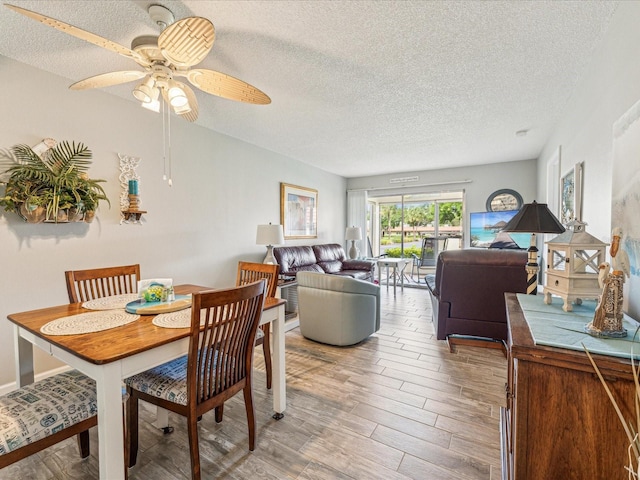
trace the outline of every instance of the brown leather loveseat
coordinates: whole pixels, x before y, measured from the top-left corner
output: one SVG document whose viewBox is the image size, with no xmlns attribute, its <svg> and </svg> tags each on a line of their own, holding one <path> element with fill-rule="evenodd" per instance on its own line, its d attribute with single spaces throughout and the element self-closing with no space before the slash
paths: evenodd
<svg viewBox="0 0 640 480">
<path fill-rule="evenodd" d="M 275 259 L 280 267 L 280 274 L 294 276 L 300 271 L 307 271 L 352 277 L 358 279 L 373 282 L 375 263 L 370 261 L 347 259 L 343 247 L 338 244 L 322 244 L 310 246 L 300 246 L 274 247 L 273 251 Z"/>
<path fill-rule="evenodd" d="M 526 293 L 526 268 L 527 252 L 523 250 L 501 249 L 462 249 L 442 252 L 438 257 L 435 275 L 427 275 L 427 284 L 430 290 L 433 310 L 433 321 L 437 339 L 444 340 L 451 335 L 477 337 L 506 341 L 507 337 L 506 311 L 504 296 L 505 292 Z"/>
</svg>

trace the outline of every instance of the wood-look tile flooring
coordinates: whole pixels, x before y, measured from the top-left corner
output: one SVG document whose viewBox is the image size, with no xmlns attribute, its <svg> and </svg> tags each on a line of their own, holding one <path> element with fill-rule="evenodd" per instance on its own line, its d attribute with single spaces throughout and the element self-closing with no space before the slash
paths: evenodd
<svg viewBox="0 0 640 480">
<path fill-rule="evenodd" d="M 276 421 L 271 418 L 272 395 L 265 388 L 261 347 L 256 348 L 255 402 L 258 426 L 258 441 L 254 452 L 249 452 L 244 404 L 240 393 L 226 404 L 224 422 L 216 424 L 211 411 L 200 423 L 200 447 L 203 479 L 294 479 L 309 480 L 386 479 L 422 479 L 429 480 L 500 479 L 499 407 L 503 405 L 507 363 L 499 350 L 458 346 L 456 353 L 450 353 L 445 342 L 435 341 L 428 290 L 407 287 L 395 297 L 382 288 L 382 326 L 378 333 L 357 346 L 342 348 L 326 346 L 304 339 L 296 328 L 286 334 L 287 407 L 284 419 Z M 185 422 L 180 416 L 169 416 L 175 432 L 167 436 L 152 426 L 153 410 L 142 404 L 138 464 L 128 472 L 131 480 L 166 480 L 190 478 L 190 464 Z M 92 429 L 92 455 L 84 461 L 78 456 L 75 439 L 70 439 L 0 471 L 1 479 L 98 479 L 97 431 Z"/>
</svg>

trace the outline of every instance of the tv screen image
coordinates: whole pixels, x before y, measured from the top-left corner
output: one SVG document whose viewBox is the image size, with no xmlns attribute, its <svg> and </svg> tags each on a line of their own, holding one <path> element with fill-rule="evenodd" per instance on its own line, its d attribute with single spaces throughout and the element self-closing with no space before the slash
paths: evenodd
<svg viewBox="0 0 640 480">
<path fill-rule="evenodd" d="M 525 249 L 529 247 L 531 235 L 528 233 L 509 233 L 501 231 L 506 225 L 516 214 L 519 210 L 510 210 L 508 211 L 486 212 L 474 212 L 470 213 L 470 243 L 471 247 L 489 248 L 491 246 L 501 248 L 521 248 Z"/>
</svg>

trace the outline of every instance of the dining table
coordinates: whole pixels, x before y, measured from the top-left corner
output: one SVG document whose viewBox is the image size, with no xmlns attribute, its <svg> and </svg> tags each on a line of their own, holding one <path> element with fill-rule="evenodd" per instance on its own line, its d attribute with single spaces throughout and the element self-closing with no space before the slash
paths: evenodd
<svg viewBox="0 0 640 480">
<path fill-rule="evenodd" d="M 16 374 L 16 382 L 18 387 L 34 382 L 33 345 L 37 346 L 45 352 L 94 379 L 96 383 L 97 395 L 99 452 L 99 475 L 102 480 L 117 480 L 125 478 L 124 447 L 124 410 L 122 404 L 122 380 L 133 375 L 184 355 L 188 350 L 190 328 L 164 328 L 153 323 L 154 315 L 141 315 L 139 319 L 118 327 L 95 332 L 66 335 L 51 335 L 43 333 L 41 329 L 52 321 L 89 312 L 81 303 L 73 303 L 7 315 L 8 320 L 14 324 L 14 335 Z M 265 298 L 260 324 L 271 323 L 273 344 L 273 406 L 275 419 L 282 419 L 286 406 L 285 349 L 284 337 L 285 300 L 277 298 Z M 202 286 L 185 284 L 175 286 L 175 294 L 185 295 L 212 289 Z M 160 428 L 167 418 L 165 413 L 164 419 L 155 422 Z"/>
</svg>

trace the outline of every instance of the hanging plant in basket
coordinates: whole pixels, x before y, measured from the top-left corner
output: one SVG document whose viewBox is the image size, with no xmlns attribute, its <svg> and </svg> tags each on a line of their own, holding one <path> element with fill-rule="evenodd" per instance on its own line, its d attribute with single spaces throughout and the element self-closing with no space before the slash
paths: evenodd
<svg viewBox="0 0 640 480">
<path fill-rule="evenodd" d="M 40 155 L 27 145 L 17 145 L 0 153 L 0 166 L 5 168 L 0 183 L 5 184 L 4 196 L 0 198 L 0 205 L 7 211 L 16 213 L 29 223 L 51 222 L 56 223 L 79 221 L 92 222 L 100 201 L 110 203 L 101 184 L 104 180 L 90 179 L 87 172 L 91 163 L 92 153 L 84 144 L 72 142 L 63 141 L 57 145 L 45 151 Z"/>
</svg>

